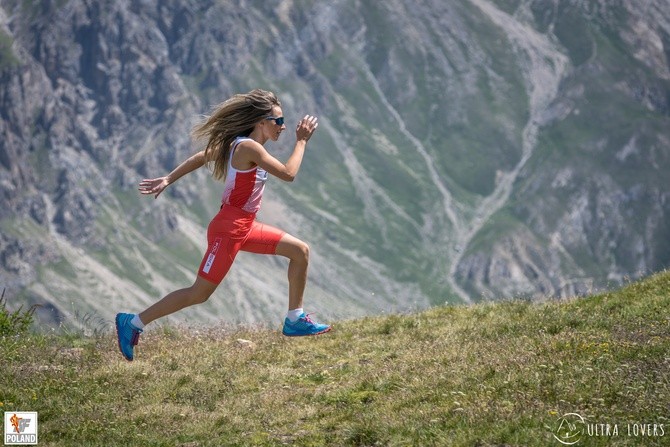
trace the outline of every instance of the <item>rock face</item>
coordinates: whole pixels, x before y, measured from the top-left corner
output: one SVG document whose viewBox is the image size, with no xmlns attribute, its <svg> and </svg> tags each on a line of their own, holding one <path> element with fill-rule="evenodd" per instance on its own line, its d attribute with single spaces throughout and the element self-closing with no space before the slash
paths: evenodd
<svg viewBox="0 0 670 447">
<path fill-rule="evenodd" d="M 199 147 L 189 139 L 190 129 L 209 108 L 233 93 L 260 87 L 278 92 L 289 127 L 307 112 L 322 118 L 295 183 L 270 182 L 260 218 L 310 242 L 313 252 L 307 303 L 333 318 L 425 306 L 436 303 L 520 296 L 536 298 L 568 296 L 606 287 L 665 268 L 670 263 L 670 200 L 670 13 L 663 0 L 606 2 L 551 0 L 388 1 L 274 2 L 173 0 L 100 2 L 79 0 L 34 3 L 0 0 L 0 281 L 19 302 L 46 304 L 45 319 L 76 321 L 93 314 L 110 319 L 118 309 L 139 310 L 168 291 L 191 284 L 202 254 L 206 224 L 217 209 L 220 186 L 203 170 L 179 181 L 156 201 L 135 193 L 140 178 L 163 175 Z M 178 316 L 193 320 L 270 321 L 285 308 L 285 265 L 282 260 L 243 254 L 213 299 Z M 294 137 L 287 132 L 280 144 L 269 147 L 281 160 L 287 158 Z"/>
</svg>

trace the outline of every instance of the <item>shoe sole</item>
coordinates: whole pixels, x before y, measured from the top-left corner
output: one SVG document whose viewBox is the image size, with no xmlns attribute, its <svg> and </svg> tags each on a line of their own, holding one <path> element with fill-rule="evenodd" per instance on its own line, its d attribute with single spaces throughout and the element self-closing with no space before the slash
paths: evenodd
<svg viewBox="0 0 670 447">
<path fill-rule="evenodd" d="M 288 334 L 282 331 L 283 336 L 292 337 L 313 336 L 324 334 L 331 331 L 332 327 L 333 326 L 329 326 L 328 328 L 322 331 L 310 334 Z"/>
<path fill-rule="evenodd" d="M 125 360 L 130 361 L 128 362 L 133 361 L 133 358 L 127 358 L 122 349 L 121 344 L 119 333 L 119 316 L 117 315 L 115 319 L 116 332 L 117 338 L 117 343 L 120 351 Z"/>
</svg>

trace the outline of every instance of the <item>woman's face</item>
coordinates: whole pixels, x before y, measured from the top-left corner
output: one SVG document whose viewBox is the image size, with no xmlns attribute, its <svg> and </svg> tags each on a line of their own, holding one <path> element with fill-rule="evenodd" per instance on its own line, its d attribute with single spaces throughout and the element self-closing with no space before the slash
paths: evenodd
<svg viewBox="0 0 670 447">
<path fill-rule="evenodd" d="M 264 132 L 267 137 L 273 141 L 277 141 L 282 131 L 287 128 L 283 122 L 283 112 L 280 106 L 273 106 L 271 117 L 275 119 L 266 118 L 263 123 L 265 130 Z M 280 125 L 275 121 L 280 121 L 281 123 Z"/>
</svg>

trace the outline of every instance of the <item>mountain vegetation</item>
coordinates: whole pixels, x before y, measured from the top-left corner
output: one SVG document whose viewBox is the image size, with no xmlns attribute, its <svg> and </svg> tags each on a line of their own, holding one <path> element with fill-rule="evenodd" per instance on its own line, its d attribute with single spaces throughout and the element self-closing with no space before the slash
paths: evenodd
<svg viewBox="0 0 670 447">
<path fill-rule="evenodd" d="M 26 308 L 40 303 L 36 316 L 55 325 L 91 313 L 110 320 L 118 310 L 137 311 L 173 289 L 191 285 L 205 246 L 205 226 L 218 208 L 221 187 L 204 170 L 181 180 L 157 200 L 137 195 L 138 180 L 165 174 L 198 148 L 189 138 L 189 130 L 210 107 L 234 93 L 260 87 L 278 92 L 290 128 L 306 112 L 321 117 L 296 183 L 270 182 L 260 218 L 309 242 L 313 251 L 306 302 L 330 320 L 488 299 L 566 297 L 607 289 L 667 267 L 670 260 L 670 11 L 665 0 L 578 1 L 574 0 L 363 1 L 133 0 L 106 2 L 83 0 L 36 2 L 0 0 L 0 286 Z M 284 260 L 243 254 L 211 301 L 179 314 L 179 321 L 267 322 L 286 308 L 286 285 Z M 293 136 L 288 132 L 270 151 L 286 158 Z"/>
</svg>

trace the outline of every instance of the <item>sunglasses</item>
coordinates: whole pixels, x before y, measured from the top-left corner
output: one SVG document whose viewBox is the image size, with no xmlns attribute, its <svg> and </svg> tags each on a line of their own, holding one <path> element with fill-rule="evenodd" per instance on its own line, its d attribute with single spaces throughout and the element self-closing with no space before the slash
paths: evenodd
<svg viewBox="0 0 670 447">
<path fill-rule="evenodd" d="M 264 119 L 269 120 L 274 120 L 274 121 L 278 126 L 282 126 L 284 123 L 284 117 L 273 117 L 271 116 Z"/>
</svg>

